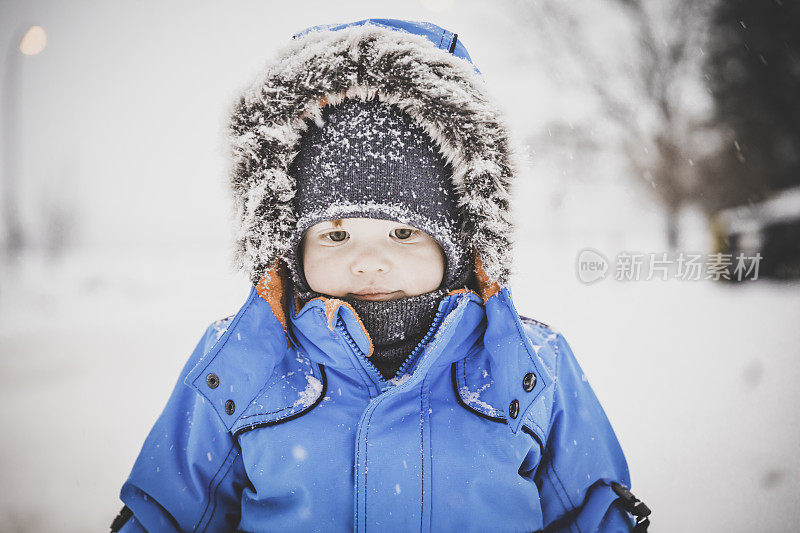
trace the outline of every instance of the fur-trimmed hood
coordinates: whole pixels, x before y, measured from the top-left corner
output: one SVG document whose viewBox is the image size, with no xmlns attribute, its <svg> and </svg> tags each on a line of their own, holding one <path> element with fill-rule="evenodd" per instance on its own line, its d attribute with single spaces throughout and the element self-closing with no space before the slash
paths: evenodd
<svg viewBox="0 0 800 533">
<path fill-rule="evenodd" d="M 462 234 L 474 252 L 477 279 L 485 299 L 508 283 L 512 244 L 509 188 L 513 173 L 507 129 L 485 91 L 483 82 L 456 36 L 432 24 L 368 19 L 347 26 L 313 28 L 301 33 L 268 64 L 262 76 L 235 102 L 229 126 L 233 162 L 230 181 L 234 200 L 236 229 L 235 264 L 265 291 L 284 293 L 288 279 L 285 262 L 296 221 L 294 208 L 295 184 L 288 171 L 302 133 L 308 128 L 309 120 L 319 122 L 323 105 L 338 103 L 345 98 L 378 99 L 402 109 L 418 122 L 439 146 L 443 155 L 453 168 L 452 179 L 463 221 Z"/>
</svg>

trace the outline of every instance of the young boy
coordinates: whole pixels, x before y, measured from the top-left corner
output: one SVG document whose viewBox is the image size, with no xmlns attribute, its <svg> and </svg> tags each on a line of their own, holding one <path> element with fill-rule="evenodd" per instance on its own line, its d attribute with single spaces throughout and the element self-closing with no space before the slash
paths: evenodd
<svg viewBox="0 0 800 533">
<path fill-rule="evenodd" d="M 564 338 L 547 325 L 518 315 L 507 287 L 512 231 L 508 191 L 512 176 L 507 135 L 458 36 L 431 24 L 389 20 L 373 20 L 303 32 L 267 69 L 265 76 L 240 99 L 232 114 L 233 187 L 239 224 L 237 259 L 254 284 L 248 299 L 235 316 L 211 324 L 187 363 L 165 409 L 147 438 L 120 496 L 125 505 L 111 529 L 123 531 L 466 531 L 644 531 L 649 511 L 629 493 L 628 467 L 610 424 Z"/>
</svg>

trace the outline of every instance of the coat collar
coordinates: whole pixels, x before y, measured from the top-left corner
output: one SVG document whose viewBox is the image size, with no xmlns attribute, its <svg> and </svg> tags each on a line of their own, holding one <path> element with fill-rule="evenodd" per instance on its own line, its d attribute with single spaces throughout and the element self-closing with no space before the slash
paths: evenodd
<svg viewBox="0 0 800 533">
<path fill-rule="evenodd" d="M 291 307 L 291 333 L 294 341 L 313 362 L 341 370 L 358 369 L 362 364 L 347 343 L 347 335 L 353 340 L 357 348 L 369 359 L 374 350 L 370 336 L 353 307 L 346 302 L 332 297 L 318 297 L 309 301 L 297 312 Z M 418 369 L 426 357 L 438 359 L 452 352 L 452 345 L 472 344 L 461 347 L 468 349 L 478 341 L 485 321 L 481 298 L 474 292 L 466 290 L 457 290 L 451 292 L 440 301 L 438 307 L 439 325 L 416 364 Z M 453 360 L 441 360 L 439 364 L 449 364 Z M 463 355 L 464 351 L 455 351 Z"/>
<path fill-rule="evenodd" d="M 483 345 L 488 354 L 491 376 L 496 386 L 493 397 L 502 405 L 496 406 L 503 414 L 513 434 L 518 432 L 532 407 L 538 404 L 537 400 L 547 397 L 554 383 L 553 377 L 538 354 L 540 346 L 536 346 L 525 331 L 508 288 L 504 288 L 485 303 L 487 326 L 483 340 Z M 535 385 L 528 391 L 523 384 L 527 374 L 535 375 Z"/>
<path fill-rule="evenodd" d="M 273 370 L 290 354 L 292 341 L 306 349 L 309 359 L 318 365 L 346 367 L 354 363 L 334 326 L 340 317 L 349 334 L 364 353 L 372 353 L 369 336 L 352 308 L 343 301 L 332 298 L 321 298 L 310 301 L 295 315 L 295 302 L 289 302 L 285 267 L 274 270 L 275 278 L 266 278 L 251 289 L 248 299 L 213 346 L 187 375 L 185 382 L 209 400 L 230 430 L 273 377 Z M 488 358 L 495 389 L 494 399 L 503 405 L 494 407 L 507 413 L 515 400 L 519 407 L 517 417 L 506 417 L 513 433 L 518 431 L 529 408 L 553 384 L 553 378 L 537 355 L 536 349 L 524 330 L 508 289 L 488 280 L 476 259 L 476 270 L 482 295 L 466 290 L 454 291 L 440 302 L 440 309 L 446 316 L 418 361 L 410 379 L 401 385 L 405 390 L 414 387 L 433 366 L 447 365 L 468 356 L 481 341 Z M 530 392 L 523 389 L 523 377 L 530 372 L 537 376 L 536 385 Z M 208 374 L 218 375 L 220 385 L 212 388 L 208 384 Z M 294 340 L 287 329 L 289 316 L 293 323 Z"/>
</svg>

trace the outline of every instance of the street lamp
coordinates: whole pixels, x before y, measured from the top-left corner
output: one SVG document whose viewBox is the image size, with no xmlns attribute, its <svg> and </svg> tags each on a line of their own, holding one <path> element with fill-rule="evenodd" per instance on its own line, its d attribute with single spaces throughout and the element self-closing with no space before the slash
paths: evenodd
<svg viewBox="0 0 800 533">
<path fill-rule="evenodd" d="M 20 41 L 19 46 L 19 50 L 26 55 L 35 55 L 41 52 L 45 48 L 47 39 L 45 30 L 40 26 L 31 26 L 26 32 Z"/>
<path fill-rule="evenodd" d="M 2 158 L 3 162 L 2 175 L 2 209 L 5 249 L 9 258 L 16 257 L 24 246 L 24 236 L 16 204 L 17 197 L 16 188 L 19 177 L 19 166 L 18 162 L 20 151 L 19 127 L 20 91 L 22 60 L 23 55 L 30 56 L 40 54 L 46 46 L 46 31 L 40 26 L 30 26 L 20 38 L 20 31 L 15 35 L 7 49 L 2 88 Z"/>
</svg>

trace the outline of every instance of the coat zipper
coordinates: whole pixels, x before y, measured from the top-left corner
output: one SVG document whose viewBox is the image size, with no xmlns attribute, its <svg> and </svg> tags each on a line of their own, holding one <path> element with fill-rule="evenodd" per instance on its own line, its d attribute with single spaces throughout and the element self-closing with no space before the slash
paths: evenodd
<svg viewBox="0 0 800 533">
<path fill-rule="evenodd" d="M 360 361 L 367 371 L 374 384 L 376 384 L 379 392 L 383 392 L 388 384 L 384 379 L 375 365 L 369 361 L 365 354 L 361 351 L 357 344 L 348 332 L 346 327 L 342 318 L 338 316 L 336 323 L 337 328 L 350 347 L 352 351 Z"/>
<path fill-rule="evenodd" d="M 428 343 L 433 335 L 438 329 L 444 317 L 445 313 L 441 310 L 437 310 L 436 314 L 429 329 L 400 367 L 393 378 L 397 378 L 405 374 L 413 363 L 417 361 L 419 353 L 421 352 Z"/>
<path fill-rule="evenodd" d="M 336 324 L 337 329 L 341 332 L 350 347 L 359 360 L 365 363 L 367 368 L 372 374 L 373 382 L 377 377 L 377 383 L 381 393 L 392 387 L 389 383 L 383 376 L 379 370 L 360 349 L 347 330 L 342 318 L 338 317 Z M 409 368 L 416 360 L 417 356 L 425 347 L 441 323 L 445 314 L 442 310 L 437 310 L 436 314 L 431 325 L 425 335 L 406 358 L 392 379 L 398 378 L 407 372 Z"/>
</svg>

